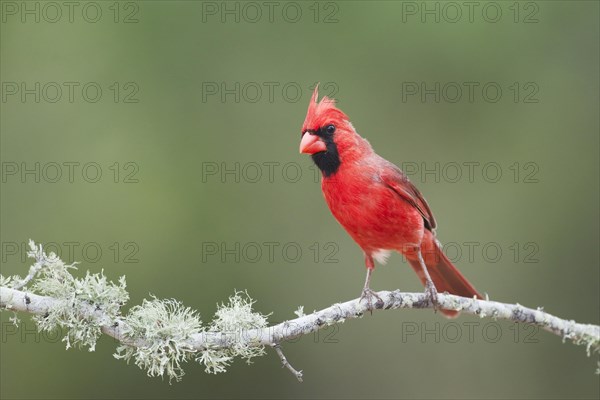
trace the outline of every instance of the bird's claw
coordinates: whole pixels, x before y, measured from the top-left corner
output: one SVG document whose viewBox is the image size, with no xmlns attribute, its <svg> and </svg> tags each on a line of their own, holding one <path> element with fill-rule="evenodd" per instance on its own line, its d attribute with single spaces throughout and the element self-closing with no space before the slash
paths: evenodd
<svg viewBox="0 0 600 400">
<path fill-rule="evenodd" d="M 378 309 L 379 309 L 383 308 L 384 302 L 380 296 L 374 291 L 369 288 L 364 288 L 361 296 L 359 302 L 363 300 L 363 299 L 367 301 L 368 308 L 371 312 L 372 313 L 373 308 Z M 373 307 L 373 302 L 372 300 L 374 296 L 377 300 L 375 303 L 375 307 Z"/>
<path fill-rule="evenodd" d="M 433 282 L 427 282 L 425 286 L 425 293 L 427 298 L 431 303 L 432 304 L 435 311 L 439 308 L 439 304 L 438 293 L 436 288 Z"/>
</svg>

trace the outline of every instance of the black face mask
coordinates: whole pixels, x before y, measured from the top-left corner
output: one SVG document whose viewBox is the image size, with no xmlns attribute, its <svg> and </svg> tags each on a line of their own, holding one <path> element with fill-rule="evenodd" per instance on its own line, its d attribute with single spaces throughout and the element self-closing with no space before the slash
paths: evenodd
<svg viewBox="0 0 600 400">
<path fill-rule="evenodd" d="M 337 146 L 333 139 L 335 130 L 335 126 L 331 125 L 326 126 L 313 133 L 322 139 L 326 146 L 326 151 L 316 153 L 311 156 L 315 164 L 321 171 L 324 177 L 329 177 L 337 172 L 341 163 L 338 151 Z M 309 135 L 309 132 L 305 133 Z"/>
</svg>

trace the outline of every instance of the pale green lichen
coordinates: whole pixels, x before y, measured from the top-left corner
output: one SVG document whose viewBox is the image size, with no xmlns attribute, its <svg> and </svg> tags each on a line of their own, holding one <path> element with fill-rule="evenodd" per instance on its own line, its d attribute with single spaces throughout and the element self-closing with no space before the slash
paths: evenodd
<svg viewBox="0 0 600 400">
<path fill-rule="evenodd" d="M 228 349 L 209 349 L 202 351 L 196 359 L 199 363 L 204 364 L 206 373 L 215 373 L 224 372 L 234 357 L 242 357 L 249 365 L 254 357 L 265 355 L 265 347 L 251 341 L 246 340 L 245 333 L 250 330 L 265 328 L 267 325 L 267 316 L 252 310 L 254 302 L 246 292 L 242 292 L 236 291 L 234 295 L 230 297 L 227 304 L 218 305 L 214 319 L 206 332 L 208 334 L 226 334 L 235 338 Z"/>
<path fill-rule="evenodd" d="M 9 322 L 10 322 L 16 327 L 18 327 L 20 322 L 20 320 L 17 315 L 16 312 L 13 312 L 13 315 L 9 318 Z"/>
<path fill-rule="evenodd" d="M 265 354 L 264 347 L 245 340 L 243 332 L 247 330 L 266 327 L 267 321 L 266 316 L 252 311 L 253 300 L 245 293 L 236 292 L 226 304 L 219 305 L 214 319 L 208 327 L 203 327 L 200 318 L 194 311 L 175 300 L 162 300 L 158 299 L 144 300 L 143 305 L 133 307 L 123 321 L 123 335 L 130 344 L 123 344 L 117 348 L 116 358 L 134 361 L 137 366 L 146 370 L 149 376 L 166 376 L 171 380 L 179 381 L 184 374 L 182 364 L 192 359 L 204 365 L 206 373 L 224 373 L 235 357 L 240 357 L 250 363 L 252 358 Z M 231 338 L 227 349 L 208 348 L 197 352 L 193 345 L 195 336 L 201 333 L 225 336 Z"/>
<path fill-rule="evenodd" d="M 4 276 L 0 274 L 0 286 L 11 287 L 12 285 L 13 278 L 12 276 L 4 277 Z"/>
<path fill-rule="evenodd" d="M 596 353 L 600 353 L 600 337 L 590 334 L 584 334 L 580 336 L 577 336 L 571 332 L 563 337 L 563 343 L 567 339 L 571 339 L 573 343 L 577 345 L 581 345 L 585 346 L 587 355 L 589 357 Z"/>
<path fill-rule="evenodd" d="M 210 349 L 210 348 L 200 352 L 200 353 L 195 360 L 201 364 L 205 366 L 205 372 L 215 374 L 219 373 L 226 372 L 226 368 L 230 365 L 233 360 L 232 354 L 231 356 L 229 351 L 221 349 Z"/>
<path fill-rule="evenodd" d="M 121 308 L 129 299 L 124 276 L 120 278 L 118 283 L 109 282 L 102 272 L 95 274 L 87 272 L 84 278 L 75 278 L 69 270 L 76 269 L 75 264 L 66 264 L 54 253 L 46 254 L 41 246 L 31 241 L 27 256 L 36 260 L 25 278 L 14 276 L 5 277 L 0 275 L 0 285 L 18 289 L 27 287 L 30 292 L 51 297 L 52 301 L 46 313 L 35 317 L 39 331 L 50 331 L 60 328 L 67 332 L 63 339 L 69 348 L 73 346 L 86 347 L 92 352 L 104 327 L 118 326 L 125 342 L 118 347 L 114 357 L 119 359 L 132 360 L 150 376 L 166 376 L 170 379 L 180 380 L 183 375 L 182 363 L 193 359 L 205 366 L 205 370 L 210 373 L 224 372 L 236 356 L 250 363 L 252 358 L 265 354 L 264 346 L 260 346 L 256 341 L 249 341 L 244 336 L 244 331 L 267 327 L 267 317 L 252 310 L 254 302 L 245 292 L 235 292 L 226 304 L 218 305 L 214 320 L 205 328 L 196 312 L 173 299 L 161 300 L 154 297 L 131 309 L 126 317 L 121 317 Z M 200 351 L 193 345 L 194 336 L 201 333 L 228 336 L 230 347 L 226 349 L 210 348 Z M 9 320 L 17 325 L 16 314 Z M 10 303 L 5 308 L 10 310 Z"/>
<path fill-rule="evenodd" d="M 267 316 L 252 311 L 252 307 L 255 302 L 246 292 L 242 292 L 236 291 L 234 295 L 230 296 L 227 304 L 217 305 L 217 310 L 213 321 L 210 326 L 209 331 L 229 332 L 236 332 L 240 330 L 262 328 L 267 326 Z"/>
<path fill-rule="evenodd" d="M 74 264 L 67 265 L 54 253 L 47 254 L 43 252 L 41 245 L 37 246 L 31 241 L 28 256 L 36 259 L 36 268 L 32 267 L 31 271 L 38 275 L 31 289 L 36 293 L 49 296 L 55 300 L 45 315 L 33 317 L 40 331 L 52 331 L 58 328 L 67 328 L 67 332 L 63 339 L 67 348 L 74 346 L 87 347 L 90 351 L 94 351 L 97 340 L 100 336 L 102 326 L 109 325 L 120 315 L 120 308 L 129 298 L 126 288 L 125 278 L 121 277 L 118 284 L 108 281 L 102 272 L 98 274 L 86 273 L 85 277 L 81 279 L 73 277 L 68 270 L 75 269 Z"/>
<path fill-rule="evenodd" d="M 295 314 L 300 318 L 304 316 L 305 316 L 304 310 L 304 306 L 299 306 L 298 309 L 293 313 Z"/>
<path fill-rule="evenodd" d="M 190 344 L 193 335 L 198 334 L 202 329 L 202 322 L 196 312 L 174 299 L 161 300 L 154 298 L 150 300 L 144 300 L 142 304 L 132 308 L 124 321 L 123 335 L 131 341 L 141 341 L 140 345 L 134 346 L 125 344 L 118 347 L 114 356 L 119 359 L 133 360 L 138 367 L 146 370 L 149 376 L 168 376 L 169 380 L 174 379 L 179 381 L 184 374 L 181 364 L 191 359 L 195 351 Z"/>
</svg>

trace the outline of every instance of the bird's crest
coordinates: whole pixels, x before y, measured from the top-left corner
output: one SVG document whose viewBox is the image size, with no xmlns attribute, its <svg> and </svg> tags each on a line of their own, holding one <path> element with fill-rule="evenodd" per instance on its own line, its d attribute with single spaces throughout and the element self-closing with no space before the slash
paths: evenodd
<svg viewBox="0 0 600 400">
<path fill-rule="evenodd" d="M 347 120 L 348 118 L 343 112 L 336 107 L 336 101 L 326 96 L 323 97 L 319 103 L 318 100 L 318 83 L 313 92 L 308 108 L 306 117 L 302 128 L 302 132 L 312 129 L 319 129 L 323 124 L 333 122 Z"/>
</svg>

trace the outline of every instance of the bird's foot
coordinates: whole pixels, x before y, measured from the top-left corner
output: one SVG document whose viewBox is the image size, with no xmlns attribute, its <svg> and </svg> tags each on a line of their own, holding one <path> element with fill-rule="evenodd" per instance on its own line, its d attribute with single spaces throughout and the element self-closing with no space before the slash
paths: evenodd
<svg viewBox="0 0 600 400">
<path fill-rule="evenodd" d="M 368 307 L 368 308 L 372 315 L 372 311 L 375 307 L 375 309 L 379 309 L 383 308 L 384 303 L 381 297 L 374 291 L 367 287 L 365 287 L 362 292 L 359 302 L 363 300 L 366 300 Z M 373 298 L 376 298 L 377 300 L 373 306 Z"/>
<path fill-rule="evenodd" d="M 439 307 L 438 293 L 436 288 L 432 281 L 427 281 L 425 287 L 425 294 L 427 298 L 431 303 L 433 306 L 435 312 Z"/>
</svg>

